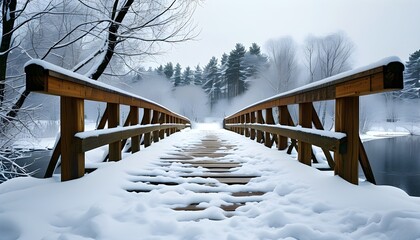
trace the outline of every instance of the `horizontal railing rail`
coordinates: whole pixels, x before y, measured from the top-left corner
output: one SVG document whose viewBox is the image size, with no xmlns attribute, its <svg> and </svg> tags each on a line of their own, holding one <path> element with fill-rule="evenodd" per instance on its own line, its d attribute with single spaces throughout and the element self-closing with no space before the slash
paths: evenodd
<svg viewBox="0 0 420 240">
<path fill-rule="evenodd" d="M 268 132 L 271 134 L 284 136 L 313 145 L 315 145 L 327 150 L 335 152 L 344 153 L 346 152 L 346 145 L 347 139 L 346 134 L 322 130 L 315 130 L 307 128 L 278 125 L 258 124 L 246 124 L 225 124 L 225 127 L 230 129 L 235 128 L 253 129 L 259 131 L 264 132 Z"/>
<path fill-rule="evenodd" d="M 365 95 L 403 89 L 403 75 L 404 65 L 396 58 L 388 58 L 371 65 L 333 76 L 275 96 L 251 105 L 229 116 L 224 119 L 224 127 L 271 147 L 276 143 L 279 150 L 285 150 L 288 146 L 288 137 L 292 141 L 288 152 L 294 147 L 297 141 L 298 161 L 311 166 L 312 160 L 317 161 L 310 145 L 316 145 L 321 147 L 327 159 L 329 166 L 334 169 L 335 173 L 351 183 L 358 184 L 358 160 L 368 181 L 375 183 L 374 177 L 367 156 L 360 139 L 359 132 L 359 97 Z M 321 123 L 313 104 L 313 102 L 335 100 L 335 133 L 327 133 Z M 298 122 L 296 125 L 290 115 L 288 106 L 298 104 Z M 274 119 L 273 109 L 277 109 L 278 115 L 277 124 Z M 334 159 L 331 155 L 330 151 L 334 151 Z M 314 127 L 320 131 L 310 130 Z M 294 127 L 298 124 L 302 127 Z M 337 137 L 342 134 L 341 138 Z"/>
<path fill-rule="evenodd" d="M 91 79 L 40 60 L 31 60 L 25 65 L 26 79 L 26 87 L 28 91 L 60 96 L 60 124 L 61 136 L 56 145 L 45 176 L 51 177 L 61 155 L 61 181 L 69 180 L 82 177 L 85 173 L 85 151 L 109 144 L 109 153 L 107 157 L 111 161 L 117 161 L 121 159 L 121 152 L 127 140 L 131 137 L 131 149 L 133 153 L 140 150 L 140 139 L 143 139 L 144 146 L 148 147 L 151 143 L 191 125 L 189 119 L 149 100 Z M 107 104 L 103 115 L 96 130 L 84 132 L 84 100 L 103 102 Z M 125 105 L 131 107 L 123 128 L 120 126 L 120 105 Z M 140 108 L 143 112 L 141 123 L 139 122 Z M 104 129 L 107 124 L 109 129 Z"/>
</svg>

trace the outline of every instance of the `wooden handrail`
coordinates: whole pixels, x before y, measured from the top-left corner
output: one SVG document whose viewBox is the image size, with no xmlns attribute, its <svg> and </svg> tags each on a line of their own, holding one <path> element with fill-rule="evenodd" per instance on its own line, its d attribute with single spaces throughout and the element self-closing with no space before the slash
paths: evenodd
<svg viewBox="0 0 420 240">
<path fill-rule="evenodd" d="M 331 133 L 330 131 L 316 130 L 309 129 L 305 128 L 288 126 L 277 125 L 259 124 L 225 124 L 226 128 L 234 128 L 253 129 L 262 131 L 269 134 L 274 134 L 284 136 L 308 143 L 312 145 L 315 145 L 327 150 L 342 153 L 346 153 L 346 143 L 347 139 L 345 134 L 337 133 Z M 336 136 L 331 136 L 334 134 Z"/>
<path fill-rule="evenodd" d="M 189 119 L 151 101 L 88 78 L 40 60 L 31 60 L 25 65 L 26 79 L 26 87 L 28 91 L 60 96 L 60 111 L 61 137 L 50 162 L 46 176 L 51 176 L 60 154 L 61 154 L 61 180 L 64 181 L 82 177 L 85 172 L 85 152 L 94 148 L 109 144 L 109 161 L 117 161 L 121 159 L 121 151 L 127 139 L 131 138 L 132 152 L 140 151 L 140 138 L 144 133 L 144 147 L 150 146 L 152 137 L 155 143 L 166 134 L 169 135 L 190 125 Z M 98 128 L 102 129 L 108 121 L 108 130 L 97 130 L 93 132 L 84 132 L 84 100 L 89 100 L 107 103 L 107 107 Z M 126 105 L 130 107 L 130 111 L 124 124 L 125 127 L 118 127 L 120 123 L 120 105 Z M 139 126 L 139 108 L 143 108 L 143 118 Z M 153 110 L 153 118 L 151 123 L 150 114 Z"/>
<path fill-rule="evenodd" d="M 95 130 L 87 132 L 77 133 L 75 136 L 76 143 L 78 146 L 80 152 L 85 152 L 110 143 L 142 134 L 159 130 L 165 130 L 169 128 L 173 128 L 182 129 L 189 126 L 184 124 L 166 124 L 162 125 L 158 124 L 154 124 L 150 126 L 146 125 L 138 125 L 126 127 L 120 127 L 112 129 Z"/>
<path fill-rule="evenodd" d="M 338 98 L 349 97 L 354 97 L 395 90 L 403 89 L 403 75 L 404 65 L 392 57 L 390 62 L 384 60 L 370 66 L 364 67 L 354 70 L 333 76 L 329 78 L 315 82 L 275 96 L 256 103 L 249 106 L 225 118 L 230 119 L 248 113 L 257 111 L 257 110 L 289 105 L 293 104 L 308 103 L 319 101 L 333 100 Z"/>
<path fill-rule="evenodd" d="M 337 75 L 269 98 L 251 105 L 229 116 L 224 119 L 224 127 L 240 134 L 249 132 L 252 140 L 257 132 L 257 142 L 263 143 L 268 147 L 272 147 L 273 141 L 277 140 L 279 150 L 287 149 L 287 138 L 292 138 L 292 144 L 298 140 L 298 161 L 310 165 L 313 154 L 311 145 L 317 145 L 321 147 L 326 155 L 330 167 L 334 168 L 335 173 L 351 183 L 358 184 L 358 162 L 359 158 L 363 170 L 368 181 L 376 183 L 368 160 L 359 136 L 359 96 L 402 89 L 404 65 L 396 58 L 387 58 L 371 65 Z M 316 112 L 313 107 L 313 102 L 335 100 L 335 131 L 344 133 L 347 137 L 334 142 L 323 134 L 323 127 Z M 314 127 L 322 132 L 317 133 L 313 131 L 302 134 L 300 128 L 295 128 L 288 109 L 288 105 L 299 104 L 299 120 L 298 124 L 304 128 L 310 128 Z M 278 108 L 278 122 L 282 125 L 274 125 L 272 108 Z M 334 151 L 334 162 L 328 151 Z M 265 114 L 265 120 L 263 116 L 263 110 Z M 243 119 L 247 119 L 245 124 Z M 292 126 L 291 128 L 284 125 Z"/>
<path fill-rule="evenodd" d="M 25 65 L 26 79 L 26 89 L 31 92 L 38 92 L 51 95 L 72 97 L 87 100 L 133 106 L 140 108 L 146 108 L 170 115 L 183 120 L 189 122 L 189 119 L 181 115 L 177 114 L 162 106 L 149 100 L 140 97 L 134 94 L 129 93 L 110 86 L 104 83 L 90 79 L 82 75 L 58 67 L 42 60 L 31 60 Z"/>
</svg>

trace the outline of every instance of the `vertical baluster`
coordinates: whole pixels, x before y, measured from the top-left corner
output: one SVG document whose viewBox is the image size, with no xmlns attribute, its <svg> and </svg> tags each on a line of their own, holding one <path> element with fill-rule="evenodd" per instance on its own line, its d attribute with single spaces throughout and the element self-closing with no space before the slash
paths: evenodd
<svg viewBox="0 0 420 240">
<path fill-rule="evenodd" d="M 299 125 L 306 128 L 312 128 L 312 103 L 303 103 L 299 104 Z M 298 143 L 298 157 L 299 161 L 305 164 L 310 165 L 311 165 L 311 148 L 312 150 L 311 144 L 300 141 Z"/>
<path fill-rule="evenodd" d="M 257 113 L 257 123 L 262 124 L 264 124 L 264 118 L 263 120 L 262 110 L 258 110 Z M 264 140 L 263 131 L 257 130 L 257 142 L 262 143 L 264 143 Z"/>
<path fill-rule="evenodd" d="M 256 133 L 255 129 L 251 128 L 250 131 L 250 137 L 253 141 L 254 139 L 255 141 Z M 251 112 L 250 115 L 250 121 L 251 123 L 255 123 L 256 121 L 255 112 Z"/>
<path fill-rule="evenodd" d="M 268 108 L 265 110 L 266 116 L 266 124 L 274 124 L 273 114 L 272 112 L 272 108 Z M 271 137 L 271 133 L 269 132 L 265 132 L 265 146 L 266 146 L 271 148 L 273 144 L 273 140 L 274 141 Z"/>
<path fill-rule="evenodd" d="M 134 106 L 130 106 L 130 119 L 131 125 L 138 125 L 139 123 L 139 112 L 138 107 Z M 140 151 L 140 136 L 138 135 L 131 137 L 131 147 L 132 153 L 134 153 Z"/>
<path fill-rule="evenodd" d="M 141 125 L 145 125 L 150 124 L 151 110 L 146 108 L 145 107 Z M 144 138 L 143 143 L 144 141 L 144 146 L 147 147 L 151 145 L 151 133 L 149 132 L 144 134 Z"/>
</svg>

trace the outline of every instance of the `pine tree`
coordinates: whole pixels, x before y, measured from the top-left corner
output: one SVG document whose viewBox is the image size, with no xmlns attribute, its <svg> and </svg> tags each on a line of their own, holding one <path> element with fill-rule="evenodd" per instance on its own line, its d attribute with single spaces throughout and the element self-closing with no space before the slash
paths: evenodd
<svg viewBox="0 0 420 240">
<path fill-rule="evenodd" d="M 184 86 L 189 85 L 193 83 L 193 74 L 190 67 L 188 66 L 187 66 L 184 71 L 182 77 L 182 81 L 183 79 L 182 84 Z"/>
<path fill-rule="evenodd" d="M 246 86 L 245 82 L 246 76 L 244 69 L 243 60 L 246 52 L 245 48 L 241 43 L 237 43 L 234 50 L 231 51 L 227 61 L 226 78 L 228 86 L 228 98 L 230 99 L 241 94 L 246 91 Z"/>
<path fill-rule="evenodd" d="M 220 72 L 220 98 L 222 99 L 227 98 L 228 88 L 228 86 L 226 74 L 228 58 L 228 55 L 225 53 L 223 53 L 221 60 L 219 72 Z"/>
<path fill-rule="evenodd" d="M 164 73 L 163 66 L 161 65 L 157 68 L 155 69 L 157 70 L 155 70 L 158 75 L 163 75 Z"/>
<path fill-rule="evenodd" d="M 420 98 L 420 50 L 418 50 L 411 54 L 410 53 L 409 59 L 406 63 L 406 68 L 404 74 L 404 88 L 402 91 L 402 97 L 405 98 Z"/>
<path fill-rule="evenodd" d="M 182 70 L 180 65 L 178 62 L 175 67 L 173 76 L 174 86 L 175 87 L 181 86 L 182 82 L 181 71 Z"/>
<path fill-rule="evenodd" d="M 252 43 L 252 44 L 249 49 L 249 53 L 252 55 L 259 56 L 261 55 L 260 47 L 255 43 Z"/>
<path fill-rule="evenodd" d="M 173 65 L 170 61 L 169 63 L 167 63 L 163 69 L 163 72 L 168 79 L 172 79 L 170 78 L 172 77 L 174 73 Z"/>
<path fill-rule="evenodd" d="M 198 64 L 195 68 L 194 73 L 194 79 L 193 83 L 198 86 L 203 84 L 202 81 L 203 83 L 202 73 L 203 75 L 201 67 Z"/>
<path fill-rule="evenodd" d="M 202 86 L 204 90 L 208 95 L 210 99 L 210 103 L 211 107 L 213 107 L 220 95 L 219 81 L 220 77 L 219 70 L 217 64 L 218 60 L 214 57 L 212 57 L 208 64 L 205 67 L 203 73 L 204 82 L 203 86 Z"/>
<path fill-rule="evenodd" d="M 248 77 L 255 77 L 258 73 L 258 72 L 267 62 L 267 58 L 261 54 L 260 47 L 255 43 L 253 43 L 249 49 L 249 50 L 245 55 L 244 60 L 243 62 L 247 78 Z"/>
</svg>

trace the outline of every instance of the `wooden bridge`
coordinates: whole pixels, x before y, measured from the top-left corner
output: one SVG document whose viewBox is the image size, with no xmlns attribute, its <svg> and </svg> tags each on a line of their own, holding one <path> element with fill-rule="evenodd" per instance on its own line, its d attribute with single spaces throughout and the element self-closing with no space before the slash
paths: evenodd
<svg viewBox="0 0 420 240">
<path fill-rule="evenodd" d="M 375 183 L 370 165 L 359 136 L 359 96 L 402 89 L 404 65 L 397 61 L 384 61 L 371 66 L 342 74 L 284 93 L 254 104 L 224 119 L 224 128 L 249 138 L 270 148 L 275 145 L 280 150 L 291 150 L 296 147 L 299 162 L 308 165 L 317 161 L 312 150 L 312 144 L 321 147 L 328 161 L 330 169 L 350 183 L 358 184 L 358 165 L 359 161 L 368 181 Z M 189 119 L 153 102 L 62 69 L 42 61 L 34 60 L 26 65 L 27 87 L 29 91 L 59 96 L 61 104 L 61 138 L 55 149 L 45 177 L 51 177 L 61 155 L 61 180 L 65 181 L 83 177 L 86 173 L 95 169 L 85 169 L 85 151 L 109 144 L 109 154 L 105 160 L 114 161 L 121 161 L 121 153 L 127 143 L 127 139 L 131 139 L 129 149 L 134 153 L 140 151 L 141 146 L 146 147 L 183 129 L 192 126 Z M 214 187 L 220 184 L 245 186 L 233 188 L 229 195 L 231 199 L 229 203 L 221 206 L 225 211 L 233 211 L 238 207 L 263 195 L 265 191 L 246 186 L 250 181 L 261 176 L 240 172 L 243 162 L 230 160 L 228 155 L 237 154 L 235 145 L 211 132 L 189 146 L 182 146 L 172 152 L 163 152 L 159 162 L 155 163 L 155 168 L 163 172 L 174 163 L 180 164 L 176 173 L 184 179 L 175 181 L 155 174 L 137 175 L 134 185 L 125 190 L 135 192 L 150 192 L 150 186 L 172 186 L 186 182 L 199 184 L 195 191 L 210 194 L 215 191 L 223 190 Z M 103 102 L 107 105 L 97 130 L 84 132 L 84 100 Z M 335 100 L 335 132 L 324 130 L 313 104 L 313 102 Z M 206 208 L 198 202 L 193 202 L 185 206 L 175 208 L 175 210 L 202 210 Z M 120 105 L 128 106 L 130 110 L 122 128 L 120 126 Z M 299 112 L 298 123 L 294 122 L 289 111 L 289 105 L 298 105 Z"/>
</svg>

